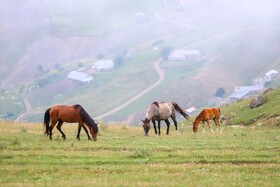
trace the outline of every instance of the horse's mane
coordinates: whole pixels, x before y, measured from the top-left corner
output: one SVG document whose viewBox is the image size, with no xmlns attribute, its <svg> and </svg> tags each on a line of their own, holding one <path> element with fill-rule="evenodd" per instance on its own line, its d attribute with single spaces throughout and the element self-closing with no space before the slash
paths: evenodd
<svg viewBox="0 0 280 187">
<path fill-rule="evenodd" d="M 82 108 L 82 106 L 78 104 L 74 104 L 76 105 L 73 105 L 74 110 L 75 109 Z"/>
<path fill-rule="evenodd" d="M 94 121 L 90 116 L 81 105 L 77 104 L 72 106 L 76 109 L 80 109 L 80 115 L 82 119 L 87 126 L 92 126 L 94 131 L 97 133 L 98 131 L 97 125 Z"/>
<path fill-rule="evenodd" d="M 158 108 L 159 106 L 158 102 L 154 101 L 152 104 L 152 105 L 156 105 Z"/>
</svg>

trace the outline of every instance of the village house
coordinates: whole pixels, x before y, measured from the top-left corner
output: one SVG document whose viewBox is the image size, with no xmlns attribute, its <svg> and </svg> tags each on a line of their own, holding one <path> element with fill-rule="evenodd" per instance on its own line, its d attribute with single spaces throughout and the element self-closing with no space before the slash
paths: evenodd
<svg viewBox="0 0 280 187">
<path fill-rule="evenodd" d="M 278 71 L 272 69 L 266 73 L 264 77 L 257 78 L 253 80 L 253 85 L 247 86 L 235 87 L 234 91 L 235 92 L 228 97 L 231 99 L 240 99 L 248 97 L 256 94 L 264 90 L 264 85 L 268 82 L 269 82 L 278 75 Z"/>
<path fill-rule="evenodd" d="M 197 110 L 194 106 L 191 107 L 185 110 L 187 113 L 191 115 L 192 114 Z"/>
<path fill-rule="evenodd" d="M 278 71 L 277 71 L 273 69 L 271 70 L 266 73 L 265 72 L 265 76 L 271 79 L 276 78 L 274 77 L 278 76 Z"/>
<path fill-rule="evenodd" d="M 142 12 L 139 12 L 135 14 L 134 17 L 135 22 L 142 22 L 146 20 L 147 19 L 146 14 Z"/>
<path fill-rule="evenodd" d="M 93 77 L 90 75 L 86 73 L 77 71 L 71 71 L 67 76 L 67 78 L 73 80 L 85 83 L 85 82 L 89 82 L 93 80 Z"/>
<path fill-rule="evenodd" d="M 260 84 L 261 85 L 257 85 L 245 86 L 235 87 L 234 91 L 235 92 L 228 97 L 231 99 L 240 99 L 245 98 L 260 92 L 260 91 L 264 90 L 264 86 Z"/>
<path fill-rule="evenodd" d="M 185 50 L 177 49 L 179 50 L 174 50 L 169 54 L 168 59 L 170 61 L 183 61 L 188 60 L 201 61 L 204 57 L 203 58 L 202 54 L 200 50 Z"/>
<path fill-rule="evenodd" d="M 111 60 L 99 60 L 101 61 L 97 61 L 94 66 L 94 67 L 96 70 L 97 71 L 102 71 L 109 70 L 114 68 L 114 62 Z"/>
</svg>

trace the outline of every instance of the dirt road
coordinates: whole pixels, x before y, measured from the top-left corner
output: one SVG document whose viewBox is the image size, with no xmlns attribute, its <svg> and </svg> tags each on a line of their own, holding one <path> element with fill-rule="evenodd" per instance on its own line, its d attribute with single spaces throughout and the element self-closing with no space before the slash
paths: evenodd
<svg viewBox="0 0 280 187">
<path fill-rule="evenodd" d="M 28 99 L 28 93 L 27 95 L 28 85 L 29 87 L 28 83 L 25 87 L 25 90 L 22 96 L 23 101 L 25 108 L 26 111 L 17 117 L 17 119 L 15 119 L 15 122 L 20 122 L 25 114 L 30 111 L 31 111 L 32 108 L 30 103 Z"/>
<path fill-rule="evenodd" d="M 114 113 L 119 111 L 135 101 L 152 90 L 160 84 L 164 79 L 164 73 L 160 67 L 159 65 L 162 60 L 161 58 L 156 61 L 152 63 L 152 66 L 154 70 L 155 70 L 159 77 L 157 81 L 155 83 L 148 87 L 144 90 L 129 100 L 123 104 L 112 110 L 101 115 L 95 118 L 102 118 L 110 115 Z"/>
</svg>

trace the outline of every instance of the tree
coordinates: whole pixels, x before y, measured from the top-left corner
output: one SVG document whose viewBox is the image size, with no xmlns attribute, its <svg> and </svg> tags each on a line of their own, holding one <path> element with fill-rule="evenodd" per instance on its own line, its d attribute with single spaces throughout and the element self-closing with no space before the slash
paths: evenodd
<svg viewBox="0 0 280 187">
<path fill-rule="evenodd" d="M 223 98 L 223 97 L 225 93 L 225 89 L 221 87 L 219 88 L 218 88 L 215 94 L 215 97 L 218 97 Z"/>
<path fill-rule="evenodd" d="M 170 52 L 174 49 L 173 48 L 168 46 L 164 46 L 166 47 L 163 47 L 160 53 L 161 57 L 165 60 L 167 60 Z"/>
<path fill-rule="evenodd" d="M 43 66 L 40 64 L 38 65 L 37 66 L 38 71 L 43 72 Z"/>
<path fill-rule="evenodd" d="M 85 65 L 81 62 L 79 62 L 78 65 L 80 68 L 84 66 Z"/>
<path fill-rule="evenodd" d="M 123 58 L 123 56 L 121 55 L 117 55 L 114 60 L 116 67 L 118 67 L 122 65 L 124 61 Z"/>
<path fill-rule="evenodd" d="M 99 60 L 104 58 L 104 55 L 102 54 L 98 54 L 97 56 L 97 60 L 98 58 Z"/>
</svg>

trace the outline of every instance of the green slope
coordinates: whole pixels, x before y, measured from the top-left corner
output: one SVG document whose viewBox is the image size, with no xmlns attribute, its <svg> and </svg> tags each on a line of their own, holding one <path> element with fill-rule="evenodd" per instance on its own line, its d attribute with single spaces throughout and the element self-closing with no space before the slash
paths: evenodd
<svg viewBox="0 0 280 187">
<path fill-rule="evenodd" d="M 226 124 L 229 125 L 248 125 L 253 124 L 262 126 L 263 125 L 275 125 L 280 126 L 280 88 L 279 88 L 272 91 L 261 95 L 265 98 L 265 102 L 262 106 L 252 109 L 250 109 L 249 104 L 252 98 L 243 100 L 221 107 L 222 113 L 224 116 L 226 120 Z"/>
</svg>

